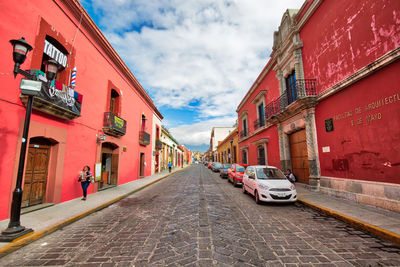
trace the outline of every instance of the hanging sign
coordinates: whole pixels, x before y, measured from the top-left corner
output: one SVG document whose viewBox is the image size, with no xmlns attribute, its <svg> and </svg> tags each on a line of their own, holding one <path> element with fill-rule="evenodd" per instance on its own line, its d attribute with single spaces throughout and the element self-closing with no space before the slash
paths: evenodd
<svg viewBox="0 0 400 267">
<path fill-rule="evenodd" d="M 46 40 L 45 39 L 44 50 L 43 52 L 50 57 L 55 60 L 61 65 L 65 68 L 67 64 L 67 56 L 64 54 L 53 45 L 49 42 Z"/>
</svg>

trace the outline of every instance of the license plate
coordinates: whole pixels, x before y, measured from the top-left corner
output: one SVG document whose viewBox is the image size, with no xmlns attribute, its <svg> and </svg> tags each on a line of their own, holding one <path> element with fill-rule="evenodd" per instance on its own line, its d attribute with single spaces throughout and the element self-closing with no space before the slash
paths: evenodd
<svg viewBox="0 0 400 267">
<path fill-rule="evenodd" d="M 286 195 L 286 193 L 277 193 L 275 194 L 279 197 L 285 197 Z"/>
</svg>

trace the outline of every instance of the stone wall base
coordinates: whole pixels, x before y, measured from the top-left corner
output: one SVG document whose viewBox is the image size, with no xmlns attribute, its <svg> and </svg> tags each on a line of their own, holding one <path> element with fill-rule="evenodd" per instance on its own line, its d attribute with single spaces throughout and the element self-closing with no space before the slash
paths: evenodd
<svg viewBox="0 0 400 267">
<path fill-rule="evenodd" d="M 344 179 L 329 177 L 320 177 L 319 191 L 326 194 L 354 201 L 360 203 L 374 206 L 388 210 L 398 212 L 400 213 L 400 184 L 395 184 L 374 182 L 357 180 Z"/>
</svg>

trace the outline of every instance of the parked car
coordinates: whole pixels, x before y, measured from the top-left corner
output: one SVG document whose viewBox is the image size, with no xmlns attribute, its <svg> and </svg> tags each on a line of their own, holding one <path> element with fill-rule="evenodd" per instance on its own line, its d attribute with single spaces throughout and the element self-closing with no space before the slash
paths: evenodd
<svg viewBox="0 0 400 267">
<path fill-rule="evenodd" d="M 232 164 L 231 168 L 228 171 L 228 182 L 232 182 L 233 186 L 241 185 L 242 183 L 243 176 L 246 168 L 249 165 L 247 164 Z"/>
<path fill-rule="evenodd" d="M 222 168 L 220 170 L 220 177 L 223 178 L 227 178 L 228 176 L 228 171 L 231 167 L 233 165 L 229 164 L 222 164 Z"/>
<path fill-rule="evenodd" d="M 294 184 L 287 180 L 286 176 L 278 168 L 271 166 L 266 166 L 263 165 L 259 166 L 251 166 L 247 167 L 243 179 L 243 184 L 242 189 L 243 193 L 247 192 L 254 196 L 257 204 L 259 204 L 262 202 L 293 202 L 297 201 L 297 192 L 295 188 Z"/>
<path fill-rule="evenodd" d="M 214 172 L 220 172 L 221 167 L 222 169 L 222 164 L 218 162 L 215 162 L 212 166 L 211 170 Z"/>
<path fill-rule="evenodd" d="M 208 169 L 211 169 L 212 167 L 213 162 L 209 162 L 208 165 Z"/>
</svg>

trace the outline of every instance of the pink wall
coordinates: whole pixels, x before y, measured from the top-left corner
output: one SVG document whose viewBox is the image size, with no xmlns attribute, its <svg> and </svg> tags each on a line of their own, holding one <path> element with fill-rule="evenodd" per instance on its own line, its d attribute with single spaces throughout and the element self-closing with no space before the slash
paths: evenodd
<svg viewBox="0 0 400 267">
<path fill-rule="evenodd" d="M 61 192 L 60 201 L 66 201 L 80 196 L 81 192 L 80 186 L 75 179 L 79 170 L 85 165 L 95 166 L 100 147 L 96 142 L 96 135 L 103 126 L 103 115 L 107 107 L 107 87 L 110 80 L 123 93 L 122 102 L 121 117 L 127 121 L 127 128 L 125 137 L 116 138 L 107 136 L 107 141 L 114 140 L 119 146 L 119 185 L 139 178 L 139 151 L 145 152 L 147 165 L 145 171 L 146 176 L 151 175 L 151 144 L 143 147 L 138 144 L 141 119 L 143 113 L 148 119 L 146 123 L 147 132 L 151 134 L 153 107 L 145 101 L 135 88 L 90 35 L 81 27 L 84 33 L 78 32 L 74 43 L 75 55 L 75 65 L 78 70 L 75 90 L 84 95 L 80 117 L 70 120 L 59 119 L 53 116 L 34 111 L 30 120 L 39 124 L 48 125 L 67 130 L 66 148 L 62 174 Z M 0 135 L 3 139 L 0 156 L 0 220 L 8 217 L 8 210 L 11 199 L 11 192 L 14 190 L 20 145 L 18 135 L 21 123 L 25 116 L 25 109 L 22 105 L 19 96 L 19 83 L 22 76 L 20 75 L 14 80 L 12 73 L 13 64 L 12 55 L 12 48 L 8 40 L 13 39 L 19 39 L 22 35 L 34 48 L 21 68 L 27 69 L 31 68 L 32 57 L 37 53 L 41 53 L 41 47 L 36 47 L 35 41 L 40 29 L 40 21 L 41 17 L 65 38 L 70 45 L 77 31 L 77 20 L 68 14 L 68 9 L 61 10 L 53 1 L 32 1 L 22 0 L 16 5 L 11 1 L 1 1 L 0 6 L 2 21 L 0 25 L 0 34 L 3 40 L 0 44 L 0 82 L 2 86 L 0 93 L 0 114 L 2 118 L 0 126 Z M 127 146 L 127 151 L 122 153 L 122 146 Z M 93 192 L 92 184 L 88 192 Z"/>
<path fill-rule="evenodd" d="M 303 42 L 303 61 L 305 78 L 317 78 L 317 87 L 318 93 L 324 90 L 380 57 L 400 45 L 400 29 L 399 25 L 400 17 L 400 1 L 396 0 L 383 0 L 379 1 L 373 0 L 356 1 L 340 0 L 333 1 L 323 1 L 317 10 L 300 31 L 300 38 Z"/>
<path fill-rule="evenodd" d="M 318 104 L 316 111 L 316 120 L 321 168 L 321 174 L 324 176 L 339 177 L 393 183 L 399 184 L 400 160 L 400 92 L 399 85 L 400 61 L 396 62 L 353 85 L 341 92 Z M 329 118 L 334 118 L 334 132 L 325 132 L 325 120 Z M 330 147 L 330 152 L 323 152 L 322 147 Z"/>
</svg>

